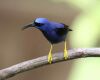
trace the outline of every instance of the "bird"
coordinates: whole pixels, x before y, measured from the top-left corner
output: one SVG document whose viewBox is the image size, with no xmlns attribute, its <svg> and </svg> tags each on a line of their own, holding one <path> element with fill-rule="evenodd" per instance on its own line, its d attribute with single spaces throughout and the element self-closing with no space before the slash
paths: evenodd
<svg viewBox="0 0 100 80">
<path fill-rule="evenodd" d="M 52 52 L 54 43 L 55 44 L 57 44 L 61 42 L 64 42 L 64 54 L 63 54 L 65 61 L 68 57 L 68 54 L 66 40 L 67 35 L 69 31 L 71 31 L 73 30 L 69 28 L 69 26 L 63 23 L 61 23 L 49 20 L 46 18 L 39 17 L 39 18 L 34 19 L 32 22 L 22 27 L 24 28 L 22 28 L 23 30 L 29 28 L 30 27 L 34 27 L 38 29 L 42 32 L 45 37 L 49 42 L 51 46 L 48 54 L 48 63 L 50 63 L 51 64 L 53 59 Z"/>
</svg>

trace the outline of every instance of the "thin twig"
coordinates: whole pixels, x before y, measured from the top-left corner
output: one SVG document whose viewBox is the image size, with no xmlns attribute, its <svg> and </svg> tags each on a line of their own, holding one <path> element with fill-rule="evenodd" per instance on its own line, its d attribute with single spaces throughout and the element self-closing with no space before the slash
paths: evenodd
<svg viewBox="0 0 100 80">
<path fill-rule="evenodd" d="M 4 69 L 0 70 L 0 80 L 4 80 L 14 76 L 18 74 L 32 69 L 37 69 L 35 68 L 41 67 L 47 65 L 51 65 L 48 63 L 47 56 L 44 56 L 34 59 L 23 62 L 20 63 Z M 80 48 L 76 49 L 72 49 L 68 50 L 68 59 L 66 60 L 64 60 L 62 51 L 61 53 L 57 53 L 53 54 L 53 60 L 52 64 L 63 61 L 66 61 L 79 58 L 86 57 L 100 57 L 100 48 Z"/>
</svg>

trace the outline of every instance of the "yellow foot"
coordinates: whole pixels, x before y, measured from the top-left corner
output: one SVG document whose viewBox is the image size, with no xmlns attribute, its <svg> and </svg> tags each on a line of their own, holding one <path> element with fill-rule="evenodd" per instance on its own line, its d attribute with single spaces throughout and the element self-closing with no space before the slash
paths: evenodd
<svg viewBox="0 0 100 80">
<path fill-rule="evenodd" d="M 51 43 L 51 47 L 48 55 L 48 61 L 51 65 L 52 61 L 52 51 L 53 45 Z"/>
<path fill-rule="evenodd" d="M 67 50 L 64 50 L 64 59 L 66 60 L 68 58 L 68 54 Z"/>
<path fill-rule="evenodd" d="M 48 56 L 48 61 L 51 65 L 52 61 L 52 53 L 49 53 Z"/>
<path fill-rule="evenodd" d="M 66 60 L 68 57 L 68 53 L 66 44 L 66 40 L 65 42 L 64 47 L 64 59 Z"/>
</svg>

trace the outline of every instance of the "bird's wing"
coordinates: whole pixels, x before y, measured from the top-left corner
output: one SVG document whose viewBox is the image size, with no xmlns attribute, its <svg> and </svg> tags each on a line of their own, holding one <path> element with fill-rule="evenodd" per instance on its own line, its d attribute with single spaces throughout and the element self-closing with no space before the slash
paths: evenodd
<svg viewBox="0 0 100 80">
<path fill-rule="evenodd" d="M 73 30 L 69 28 L 69 26 L 63 23 L 60 24 L 63 24 L 65 29 L 69 31 L 71 31 Z"/>
<path fill-rule="evenodd" d="M 67 27 L 69 26 L 67 25 L 66 25 L 62 23 L 60 23 L 64 25 L 65 26 L 60 28 L 59 26 L 59 28 L 55 28 L 55 30 L 57 34 L 62 36 L 63 35 L 67 33 L 69 31 L 73 31 Z"/>
</svg>

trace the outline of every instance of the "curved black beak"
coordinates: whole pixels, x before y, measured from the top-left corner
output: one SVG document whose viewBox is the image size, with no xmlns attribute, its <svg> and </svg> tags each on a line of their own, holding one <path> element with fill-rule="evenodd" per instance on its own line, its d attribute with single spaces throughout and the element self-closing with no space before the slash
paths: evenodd
<svg viewBox="0 0 100 80">
<path fill-rule="evenodd" d="M 26 25 L 22 28 L 22 30 L 26 29 L 30 27 L 34 27 L 35 25 L 31 23 Z"/>
</svg>

